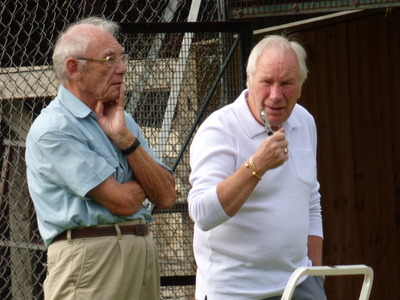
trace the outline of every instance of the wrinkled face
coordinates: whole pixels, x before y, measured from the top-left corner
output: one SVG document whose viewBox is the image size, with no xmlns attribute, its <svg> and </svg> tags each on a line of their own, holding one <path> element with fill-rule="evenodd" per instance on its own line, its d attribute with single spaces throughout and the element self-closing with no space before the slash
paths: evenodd
<svg viewBox="0 0 400 300">
<path fill-rule="evenodd" d="M 257 121 L 263 124 L 260 114 L 261 106 L 265 111 L 269 121 L 274 130 L 281 127 L 284 122 L 288 119 L 295 105 L 301 94 L 301 85 L 299 79 L 299 64 L 295 53 L 291 50 L 284 52 L 276 48 L 271 48 L 264 51 L 258 59 L 256 68 L 253 75 L 249 79 L 248 90 L 249 88 L 248 105 L 253 115 Z"/>
<path fill-rule="evenodd" d="M 103 102 L 114 101 L 118 99 L 120 86 L 123 84 L 123 77 L 127 71 L 127 67 L 121 60 L 117 60 L 115 63 L 111 64 L 107 62 L 97 61 L 85 61 L 86 67 L 81 70 L 80 90 L 86 100 L 92 103 L 98 100 L 102 100 Z M 90 45 L 83 57 L 88 58 L 106 58 L 107 56 L 116 55 L 120 57 L 123 49 L 116 39 L 109 33 L 102 31 L 96 31 L 96 38 Z"/>
</svg>

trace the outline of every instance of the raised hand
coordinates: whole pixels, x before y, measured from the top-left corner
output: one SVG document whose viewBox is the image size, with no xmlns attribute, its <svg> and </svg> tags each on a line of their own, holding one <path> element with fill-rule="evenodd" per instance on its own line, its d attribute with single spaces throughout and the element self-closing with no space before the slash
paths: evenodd
<svg viewBox="0 0 400 300">
<path fill-rule="evenodd" d="M 253 160 L 257 162 L 257 166 L 260 168 L 262 173 L 263 173 L 269 169 L 275 168 L 283 164 L 288 159 L 288 155 L 287 151 L 288 143 L 285 136 L 285 132 L 283 127 L 276 132 L 272 135 L 267 138 L 260 146 L 256 152 L 253 156 Z"/>
<path fill-rule="evenodd" d="M 127 129 L 126 124 L 124 111 L 125 95 L 125 91 L 124 86 L 125 85 L 121 84 L 119 92 L 119 98 L 115 101 L 111 101 L 105 102 L 98 100 L 96 104 L 95 111 L 98 117 L 98 122 L 100 126 L 106 134 L 116 145 L 122 149 L 126 148 L 130 145 L 132 138 L 132 133 Z"/>
</svg>

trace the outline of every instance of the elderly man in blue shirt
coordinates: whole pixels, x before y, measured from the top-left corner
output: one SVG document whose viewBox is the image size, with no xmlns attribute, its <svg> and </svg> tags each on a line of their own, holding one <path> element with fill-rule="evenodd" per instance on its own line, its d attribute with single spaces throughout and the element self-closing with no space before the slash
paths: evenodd
<svg viewBox="0 0 400 300">
<path fill-rule="evenodd" d="M 95 17 L 77 21 L 58 36 L 53 55 L 54 68 L 62 83 L 57 96 L 37 117 L 30 130 L 27 138 L 26 155 L 28 186 L 36 210 L 39 229 L 45 244 L 48 248 L 48 272 L 44 285 L 45 299 L 159 299 L 159 268 L 156 248 L 147 226 L 152 219 L 151 213 L 142 205 L 146 198 L 160 208 L 170 208 L 176 200 L 175 183 L 171 171 L 155 157 L 137 123 L 124 110 L 124 88 L 123 79 L 127 69 L 128 56 L 122 53 L 123 49 L 116 39 L 119 27 L 114 23 Z"/>
</svg>

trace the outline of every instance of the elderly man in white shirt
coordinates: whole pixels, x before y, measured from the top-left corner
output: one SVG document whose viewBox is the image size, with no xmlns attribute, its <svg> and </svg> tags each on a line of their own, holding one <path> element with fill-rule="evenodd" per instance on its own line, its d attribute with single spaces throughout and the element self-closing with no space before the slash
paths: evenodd
<svg viewBox="0 0 400 300">
<path fill-rule="evenodd" d="M 265 38 L 255 46 L 249 58 L 247 69 L 247 89 L 231 104 L 213 113 L 200 127 L 193 141 L 190 151 L 191 174 L 189 179 L 192 186 L 188 199 L 190 216 L 195 223 L 194 242 L 194 252 L 197 264 L 196 299 L 226 300 L 265 299 L 280 299 L 286 284 L 293 271 L 300 266 L 322 265 L 322 223 L 319 186 L 317 179 L 316 158 L 317 139 L 314 118 L 296 101 L 300 98 L 302 85 L 307 77 L 306 54 L 301 45 L 282 36 L 273 35 Z M 322 279 L 318 277 L 302 278 L 292 299 L 326 300 Z"/>
</svg>

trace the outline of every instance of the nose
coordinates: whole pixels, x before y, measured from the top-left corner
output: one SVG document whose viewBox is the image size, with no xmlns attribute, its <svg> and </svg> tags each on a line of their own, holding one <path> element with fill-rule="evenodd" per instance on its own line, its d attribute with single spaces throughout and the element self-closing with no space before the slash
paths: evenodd
<svg viewBox="0 0 400 300">
<path fill-rule="evenodd" d="M 127 62 L 122 61 L 124 60 L 121 60 L 121 59 L 117 61 L 116 72 L 117 73 L 121 74 L 125 74 L 127 71 Z"/>
<path fill-rule="evenodd" d="M 271 86 L 270 91 L 270 99 L 274 101 L 278 101 L 282 99 L 283 97 L 282 88 L 280 84 L 276 83 L 275 83 Z"/>
</svg>

